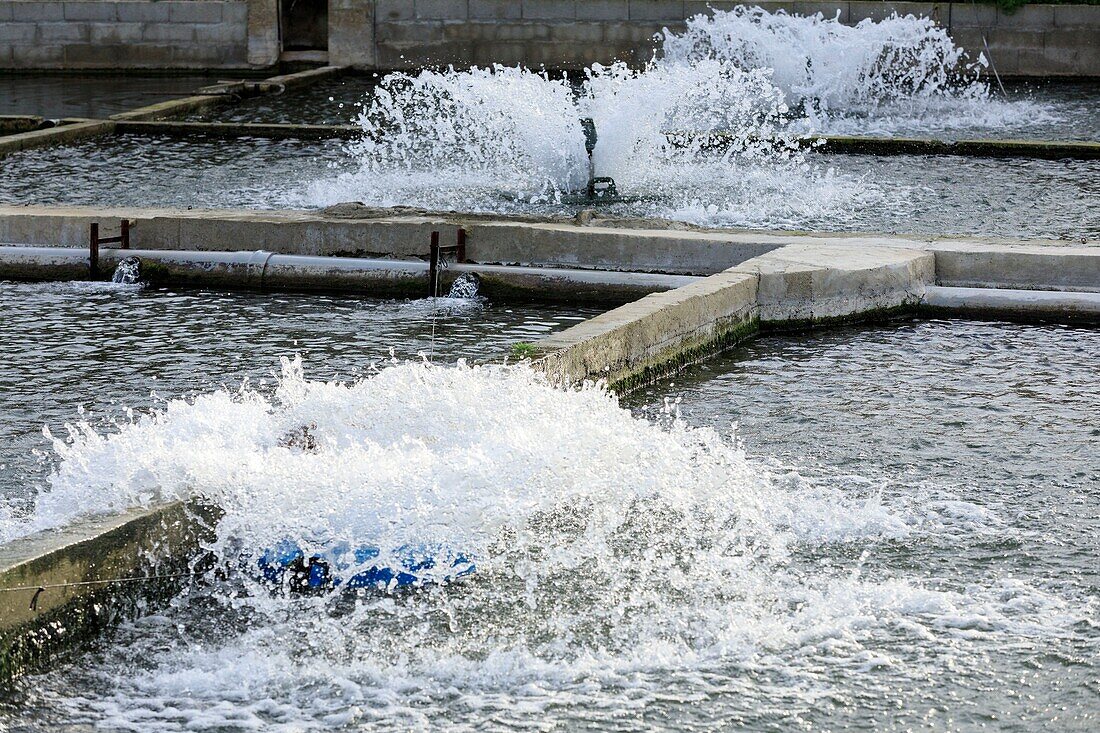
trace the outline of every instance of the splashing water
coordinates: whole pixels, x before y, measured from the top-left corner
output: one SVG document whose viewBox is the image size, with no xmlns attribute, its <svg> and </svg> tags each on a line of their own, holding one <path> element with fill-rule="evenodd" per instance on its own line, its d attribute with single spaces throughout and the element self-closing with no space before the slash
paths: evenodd
<svg viewBox="0 0 1100 733">
<path fill-rule="evenodd" d="M 334 203 L 351 197 L 382 206 L 410 204 L 447 209 L 458 195 L 469 209 L 492 208 L 491 200 L 503 196 L 533 204 L 559 201 L 562 193 L 584 186 L 587 163 L 582 131 L 568 84 L 527 70 L 497 66 L 491 68 L 441 72 L 426 70 L 414 76 L 402 73 L 390 74 L 382 80 L 358 123 L 364 128 L 364 138 L 351 146 L 351 153 L 361 161 L 361 169 L 311 187 L 306 198 Z"/>
<path fill-rule="evenodd" d="M 480 277 L 475 273 L 463 273 L 456 278 L 448 291 L 447 298 L 453 299 L 470 300 L 478 298 L 480 285 Z"/>
<path fill-rule="evenodd" d="M 848 27 L 819 15 L 802 17 L 742 7 L 691 18 L 684 33 L 663 32 L 659 54 L 638 71 L 619 64 L 589 67 L 580 86 L 522 69 L 500 67 L 387 75 L 360 120 L 365 139 L 351 148 L 360 170 L 310 184 L 293 203 L 322 206 L 353 199 L 380 206 L 400 205 L 498 213 L 569 214 L 575 206 L 566 194 L 582 191 L 589 177 L 580 117 L 594 118 L 599 139 L 594 153 L 595 175 L 613 177 L 625 202 L 604 204 L 609 215 L 666 217 L 704 225 L 767 227 L 823 223 L 842 230 L 857 213 L 876 206 L 902 210 L 910 204 L 906 187 L 883 187 L 867 177 L 837 174 L 800 148 L 799 137 L 816 131 L 850 134 L 919 134 L 980 126 L 998 130 L 1014 120 L 1039 120 L 1050 111 L 1032 102 L 996 100 L 978 74 L 987 64 L 983 56 L 971 61 L 931 19 L 893 16 Z M 719 152 L 704 144 L 713 133 L 721 133 L 724 144 Z"/>
<path fill-rule="evenodd" d="M 773 83 L 781 90 L 787 103 L 800 113 L 791 124 L 795 130 L 859 134 L 932 132 L 979 125 L 995 128 L 1045 112 L 1036 104 L 995 99 L 979 74 L 989 66 L 984 53 L 972 61 L 931 18 L 893 15 L 878 22 L 866 19 L 853 26 L 842 25 L 837 17 L 787 15 L 782 9 L 773 14 L 758 7 L 739 7 L 689 19 L 682 35 L 665 30 L 661 38 L 665 63 L 693 63 L 705 59 L 716 59 L 744 69 L 769 69 Z"/>
<path fill-rule="evenodd" d="M 141 283 L 141 262 L 139 258 L 135 257 L 126 257 L 118 263 L 113 273 L 111 282 L 117 284 L 134 285 Z"/>
<path fill-rule="evenodd" d="M 63 459 L 38 507 L 45 518 L 71 514 L 74 506 L 103 510 L 171 496 L 206 496 L 226 509 L 212 550 L 230 566 L 241 552 L 292 537 L 311 551 L 342 541 L 386 547 L 431 544 L 463 549 L 478 565 L 474 577 L 410 594 L 287 598 L 259 587 L 247 575 L 196 588 L 169 612 L 129 627 L 108 655 L 71 672 L 102 692 L 83 696 L 36 685 L 43 704 L 67 717 L 113 727 L 169 730 L 232 727 L 299 729 L 329 726 L 426 727 L 446 723 L 470 725 L 531 715 L 579 723 L 600 709 L 616 715 L 708 698 L 704 714 L 743 715 L 766 699 L 812 708 L 847 674 L 886 669 L 898 684 L 952 662 L 929 651 L 939 639 L 950 643 L 952 660 L 976 643 L 1054 634 L 1079 620 L 1079 608 L 1021 582 L 974 579 L 966 589 L 943 588 L 914 574 L 864 566 L 848 548 L 874 543 L 918 542 L 926 532 L 997 531 L 998 522 L 976 508 L 914 514 L 893 508 L 872 488 L 855 494 L 746 457 L 735 442 L 711 430 L 635 418 L 602 389 L 558 390 L 524 367 L 396 365 L 352 384 L 309 382 L 298 361 L 286 361 L 276 394 L 214 392 L 143 417 L 106 437 L 83 425 L 55 446 Z M 308 447 L 284 438 L 308 424 Z"/>
</svg>

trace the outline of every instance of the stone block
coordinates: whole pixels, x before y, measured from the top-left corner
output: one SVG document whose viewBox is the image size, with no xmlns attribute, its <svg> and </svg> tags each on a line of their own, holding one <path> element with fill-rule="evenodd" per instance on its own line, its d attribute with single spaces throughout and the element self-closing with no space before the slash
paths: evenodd
<svg viewBox="0 0 1100 733">
<path fill-rule="evenodd" d="M 376 42 L 380 44 L 385 43 L 390 44 L 413 43 L 422 44 L 443 41 L 443 23 L 439 21 L 428 22 L 378 23 L 375 28 Z"/>
<path fill-rule="evenodd" d="M 71 0 L 64 3 L 63 13 L 65 20 L 110 22 L 117 19 L 116 3 L 87 0 Z"/>
<path fill-rule="evenodd" d="M 13 2 L 12 7 L 12 21 L 59 21 L 64 20 L 64 5 L 60 2 Z"/>
<path fill-rule="evenodd" d="M 0 22 L 12 21 L 12 9 L 13 3 L 6 0 L 0 0 Z"/>
<path fill-rule="evenodd" d="M 555 42 L 562 43 L 587 44 L 597 44 L 603 40 L 604 29 L 602 24 L 591 22 L 575 22 L 571 23 L 562 23 L 550 25 L 550 39 Z"/>
<path fill-rule="evenodd" d="M 1100 5 L 1056 5 L 1054 9 L 1054 25 L 1058 27 L 1081 27 L 1093 29 L 1100 34 Z"/>
<path fill-rule="evenodd" d="M 410 20 L 415 18 L 414 0 L 377 0 L 375 8 L 375 16 L 379 22 L 388 22 L 406 20 Z"/>
<path fill-rule="evenodd" d="M 551 27 L 546 23 L 525 23 L 521 22 L 503 23 L 486 22 L 476 23 L 456 23 L 444 23 L 444 39 L 450 41 L 465 41 L 482 42 L 546 40 L 550 39 Z"/>
<path fill-rule="evenodd" d="M 222 21 L 222 10 L 224 3 L 213 0 L 161 0 L 170 2 L 169 13 L 170 22 L 193 23 L 218 23 Z"/>
<path fill-rule="evenodd" d="M 507 20 L 522 18 L 522 0 L 469 0 L 469 19 L 474 20 Z"/>
<path fill-rule="evenodd" d="M 194 38 L 197 43 L 204 44 L 223 44 L 244 43 L 248 40 L 245 25 L 234 25 L 221 23 L 219 24 L 201 24 L 194 26 Z"/>
<path fill-rule="evenodd" d="M 573 20 L 576 16 L 576 4 L 585 2 L 587 0 L 522 0 L 522 17 L 526 19 L 561 20 Z"/>
<path fill-rule="evenodd" d="M 373 14 L 362 8 L 348 9 L 329 6 L 329 41 L 328 46 L 330 63 L 334 65 L 349 65 L 358 68 L 375 67 L 375 28 Z"/>
<path fill-rule="evenodd" d="M 168 22 L 170 3 L 164 2 L 119 2 L 116 6 L 116 12 L 118 20 L 124 22 Z"/>
<path fill-rule="evenodd" d="M 939 10 L 936 4 L 924 2 L 897 2 L 865 1 L 863 2 L 850 2 L 848 10 L 848 22 L 855 24 L 862 20 L 880 21 L 893 15 L 937 18 L 942 16 L 945 26 L 947 22 L 947 9 Z"/>
<path fill-rule="evenodd" d="M 12 45 L 33 45 L 36 39 L 36 24 L 30 23 L 6 23 L 0 26 L 0 42 Z M 53 27 L 62 26 L 65 24 L 48 24 Z"/>
<path fill-rule="evenodd" d="M 226 23 L 243 25 L 247 23 L 248 6 L 248 2 L 228 2 L 223 5 L 222 12 L 222 22 Z"/>
<path fill-rule="evenodd" d="M 155 43 L 170 42 L 193 41 L 195 28 L 193 24 L 168 22 L 170 23 L 146 23 L 142 25 L 142 41 Z"/>
<path fill-rule="evenodd" d="M 997 26 L 1004 28 L 1046 30 L 1052 27 L 1055 21 L 1055 5 L 1025 5 L 1012 14 L 999 13 L 997 19 Z"/>
<path fill-rule="evenodd" d="M 414 8 L 415 18 L 421 20 L 466 20 L 468 16 L 467 0 L 414 0 Z"/>
<path fill-rule="evenodd" d="M 653 22 L 647 23 L 633 23 L 629 24 L 615 23 L 604 24 L 604 40 L 611 43 L 624 44 L 648 44 L 652 47 L 654 37 L 661 29 L 661 24 Z"/>
<path fill-rule="evenodd" d="M 92 43 L 86 44 L 71 44 L 63 47 L 65 65 L 76 68 L 108 68 L 120 66 L 123 47 L 119 45 L 104 45 Z"/>
<path fill-rule="evenodd" d="M 685 6 L 683 0 L 629 0 L 629 20 L 681 21 L 684 19 Z"/>
<path fill-rule="evenodd" d="M 629 0 L 578 0 L 576 7 L 576 20 L 591 20 L 620 21 L 629 19 Z"/>
<path fill-rule="evenodd" d="M 133 43 L 140 42 L 143 38 L 143 24 L 136 22 L 117 22 L 113 23 L 89 23 L 90 35 L 89 40 L 94 43 Z"/>
<path fill-rule="evenodd" d="M 488 65 L 494 63 L 498 63 L 508 66 L 523 64 L 533 68 L 538 66 L 538 61 L 529 57 L 529 45 L 523 42 L 492 42 L 490 43 L 476 44 L 473 49 L 473 63 L 480 65 Z"/>
<path fill-rule="evenodd" d="M 966 3 L 954 3 L 951 8 L 950 28 L 974 28 L 989 29 L 996 25 L 999 13 L 994 5 Z"/>
</svg>

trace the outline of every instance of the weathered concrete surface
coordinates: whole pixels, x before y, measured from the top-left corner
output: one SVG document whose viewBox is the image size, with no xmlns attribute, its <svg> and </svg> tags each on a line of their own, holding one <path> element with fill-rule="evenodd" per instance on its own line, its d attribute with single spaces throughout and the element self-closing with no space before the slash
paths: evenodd
<svg viewBox="0 0 1100 733">
<path fill-rule="evenodd" d="M 1048 247 L 1032 245 L 993 245 L 971 242 L 942 242 L 930 246 L 936 257 L 936 282 L 941 286 L 1069 291 L 1100 291 L 1100 246 L 1063 247 Z"/>
<path fill-rule="evenodd" d="M 596 317 L 538 342 L 537 364 L 556 382 L 573 383 L 584 380 L 606 379 L 611 388 L 622 393 L 676 371 L 749 336 L 760 327 L 797 328 L 833 321 L 877 318 L 919 305 L 926 287 L 934 283 L 934 255 L 918 250 L 882 247 L 871 249 L 800 244 L 780 248 L 723 272 L 669 292 L 655 294 Z"/>
<path fill-rule="evenodd" d="M 173 502 L 158 506 L 80 520 L 62 529 L 46 531 L 0 546 L 0 589 L 10 589 L 0 592 L 0 681 L 43 667 L 56 655 L 83 642 L 118 620 L 147 611 L 176 592 L 190 572 L 190 563 L 200 552 L 201 544 L 213 538 L 213 526 L 221 513 L 211 507 Z"/>
<path fill-rule="evenodd" d="M 875 314 L 913 306 L 919 303 L 925 288 L 935 283 L 935 256 L 922 250 L 887 247 L 866 248 L 839 244 L 826 247 L 809 243 L 784 247 L 736 266 L 731 271 L 754 274 L 759 277 L 758 300 L 761 323 L 797 326 L 838 319 L 863 318 Z"/>
<path fill-rule="evenodd" d="M 70 123 L 43 129 L 0 137 L 0 157 L 18 151 L 76 142 L 112 134 L 115 123 L 108 121 L 74 121 Z"/>
<path fill-rule="evenodd" d="M 1047 321 L 1084 325 L 1100 325 L 1100 292 L 1069 292 L 932 286 L 926 289 L 920 310 L 924 314 L 1018 321 Z"/>
<path fill-rule="evenodd" d="M 348 218 L 307 211 L 204 210 L 34 206 L 0 206 L 0 243 L 76 247 L 86 246 L 90 222 L 116 222 L 124 217 L 132 221 L 131 240 L 134 248 L 213 251 L 262 250 L 285 254 L 410 258 L 426 256 L 432 231 L 440 231 L 443 244 L 455 241 L 459 226 L 467 229 L 467 259 L 480 263 L 608 269 L 695 275 L 711 274 L 785 244 L 805 240 L 800 235 L 739 232 L 707 232 L 673 229 L 622 228 L 496 219 L 456 214 L 403 214 L 399 209 L 381 213 L 375 218 Z M 872 242 L 875 238 L 855 237 L 852 242 Z"/>
<path fill-rule="evenodd" d="M 538 342 L 535 364 L 556 383 L 568 385 L 587 380 L 605 379 L 612 390 L 625 392 L 696 362 L 753 334 L 757 328 L 756 288 L 757 276 L 724 271 L 672 291 L 657 293 L 602 314 Z"/>
</svg>

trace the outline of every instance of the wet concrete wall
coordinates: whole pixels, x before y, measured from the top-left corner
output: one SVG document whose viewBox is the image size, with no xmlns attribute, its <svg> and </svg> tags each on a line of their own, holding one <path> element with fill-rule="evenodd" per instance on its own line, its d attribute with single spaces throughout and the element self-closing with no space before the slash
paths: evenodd
<svg viewBox="0 0 1100 733">
<path fill-rule="evenodd" d="M 681 29 L 686 18 L 715 9 L 730 9 L 739 3 L 711 0 L 328 0 L 327 50 L 329 63 L 372 69 L 414 68 L 426 65 L 521 64 L 533 67 L 571 68 L 618 59 L 638 63 L 649 59 L 655 51 L 653 36 L 664 28 Z M 0 0 L 0 68 L 19 69 L 160 68 L 183 69 L 268 67 L 278 62 L 288 43 L 280 37 L 278 0 Z M 1100 5 L 1028 5 L 1009 15 L 988 4 L 857 1 L 853 2 L 768 2 L 755 3 L 767 8 L 805 15 L 820 12 L 849 24 L 897 13 L 929 16 L 948 29 L 956 41 L 975 56 L 987 47 L 999 73 L 1008 76 L 1100 76 Z"/>
</svg>

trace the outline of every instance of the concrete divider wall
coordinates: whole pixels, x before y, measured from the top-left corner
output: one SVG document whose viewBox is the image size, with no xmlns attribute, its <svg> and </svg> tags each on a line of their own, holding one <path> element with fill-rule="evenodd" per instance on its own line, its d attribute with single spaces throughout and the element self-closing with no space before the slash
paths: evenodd
<svg viewBox="0 0 1100 733">
<path fill-rule="evenodd" d="M 239 0 L 0 0 L 0 69 L 34 69 L 241 68 L 247 66 L 249 1 Z"/>
<path fill-rule="evenodd" d="M 920 250 L 891 247 L 866 248 L 837 245 L 806 244 L 784 246 L 725 271 L 672 291 L 657 293 L 603 314 L 539 341 L 536 362 L 555 382 L 568 383 L 604 378 L 613 390 L 622 393 L 672 373 L 754 334 L 760 328 L 798 328 L 840 321 L 876 319 L 916 307 L 935 280 L 934 254 Z"/>
<path fill-rule="evenodd" d="M 0 595 L 0 681 L 47 666 L 58 654 L 82 643 L 120 619 L 145 612 L 174 595 L 185 582 L 202 544 L 211 540 L 220 511 L 212 507 L 176 502 L 109 515 L 85 518 L 59 530 L 49 530 L 0 546 Z"/>
</svg>

